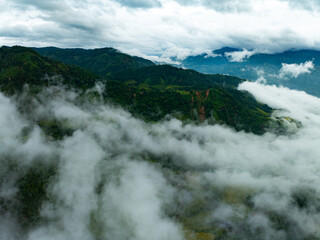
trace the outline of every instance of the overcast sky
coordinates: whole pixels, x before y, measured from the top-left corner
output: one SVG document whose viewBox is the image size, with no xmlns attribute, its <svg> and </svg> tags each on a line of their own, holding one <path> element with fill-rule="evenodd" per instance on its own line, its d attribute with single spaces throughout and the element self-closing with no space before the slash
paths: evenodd
<svg viewBox="0 0 320 240">
<path fill-rule="evenodd" d="M 53 1 L 35 0 L 0 0 L 0 45 L 50 46 L 94 48 L 111 46 L 131 54 L 143 56 L 152 55 L 165 57 L 176 56 L 180 59 L 188 55 L 206 52 L 225 46 L 244 48 L 251 50 L 278 52 L 292 48 L 307 48 L 320 49 L 320 0 L 169 0 L 57 0 Z"/>
</svg>

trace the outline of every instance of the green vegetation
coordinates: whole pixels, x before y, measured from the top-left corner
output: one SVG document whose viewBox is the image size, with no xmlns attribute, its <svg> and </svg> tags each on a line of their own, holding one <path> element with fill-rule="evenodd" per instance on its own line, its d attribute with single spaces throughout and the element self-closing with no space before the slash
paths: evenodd
<svg viewBox="0 0 320 240">
<path fill-rule="evenodd" d="M 51 137 L 54 140 L 60 140 L 64 138 L 66 136 L 70 136 L 73 134 L 74 130 L 63 123 L 55 119 L 53 120 L 43 120 L 39 122 L 38 123 L 38 124 L 47 136 Z"/>
<path fill-rule="evenodd" d="M 167 115 L 171 115 L 181 120 L 192 120 L 198 122 L 202 122 L 206 120 L 210 123 L 217 123 L 226 124 L 233 127 L 237 130 L 244 130 L 249 132 L 253 132 L 257 134 L 263 134 L 268 126 L 272 110 L 266 105 L 258 103 L 249 93 L 240 91 L 230 88 L 225 88 L 218 86 L 213 87 L 206 90 L 199 90 L 185 91 L 169 89 L 161 89 L 131 86 L 114 81 L 108 81 L 106 87 L 105 98 L 126 107 L 131 112 L 136 116 L 140 116 L 149 121 L 158 121 L 162 119 Z"/>
<path fill-rule="evenodd" d="M 238 84 L 244 80 L 224 75 L 205 75 L 192 70 L 186 70 L 166 65 L 154 65 L 146 60 L 131 57 L 112 49 L 100 49 L 92 50 L 45 48 L 36 50 L 48 56 L 62 59 L 71 64 L 76 64 L 80 66 L 69 66 L 57 61 L 42 56 L 33 49 L 15 46 L 10 48 L 5 46 L 0 49 L 0 78 L 1 90 L 8 94 L 19 92 L 23 89 L 24 84 L 28 84 L 33 89 L 38 89 L 44 86 L 59 85 L 64 85 L 68 87 L 74 87 L 83 91 L 91 88 L 99 81 L 105 84 L 104 100 L 121 106 L 130 111 L 133 115 L 148 121 L 158 121 L 169 115 L 184 121 L 192 121 L 199 123 L 206 121 L 211 124 L 216 123 L 225 124 L 233 127 L 237 130 L 242 130 L 259 134 L 263 134 L 268 126 L 271 118 L 272 109 L 265 105 L 258 103 L 250 94 L 235 89 Z M 53 138 L 59 139 L 70 132 L 63 130 L 59 124 L 44 123 L 40 126 L 46 131 L 50 131 Z M 93 69 L 95 73 L 90 72 L 79 67 L 86 64 L 87 68 Z M 108 75 L 108 81 L 100 75 Z M 93 66 L 88 63 L 96 62 Z"/>
<path fill-rule="evenodd" d="M 41 219 L 40 212 L 41 205 L 44 200 L 48 199 L 47 192 L 47 188 L 49 184 L 51 178 L 55 175 L 57 170 L 55 166 L 48 166 L 39 163 L 39 164 L 32 168 L 27 171 L 25 175 L 21 176 L 17 183 L 19 191 L 16 199 L 17 203 L 17 214 L 19 214 L 19 218 L 21 223 L 23 227 L 28 228 L 33 226 Z"/>
<path fill-rule="evenodd" d="M 103 62 L 97 62 L 97 70 L 93 73 L 76 66 L 69 66 L 55 60 L 43 57 L 30 48 L 18 47 L 1 47 L 0 52 L 0 89 L 8 95 L 20 94 L 25 84 L 29 84 L 29 101 L 24 101 L 20 111 L 29 112 L 28 103 L 43 87 L 59 85 L 69 88 L 76 88 L 80 93 L 77 98 L 76 104 L 83 102 L 87 104 L 103 101 L 123 107 L 135 116 L 150 122 L 160 121 L 168 116 L 177 118 L 184 122 L 217 124 L 216 123 L 228 125 L 239 131 L 243 130 L 257 134 L 263 134 L 270 125 L 274 131 L 280 134 L 288 134 L 287 127 L 294 129 L 302 125 L 293 119 L 271 117 L 273 109 L 256 101 L 253 96 L 246 92 L 237 90 L 236 86 L 243 80 L 225 75 L 205 75 L 192 70 L 186 70 L 166 65 L 130 67 L 123 69 L 121 61 L 114 60 L 112 68 L 107 64 L 107 72 L 103 72 Z M 285 215 L 269 210 L 259 209 L 253 202 L 256 192 L 249 188 L 232 186 L 218 186 L 210 187 L 211 195 L 198 195 L 198 190 L 185 175 L 196 176 L 197 172 L 188 168 L 184 163 L 165 155 L 156 156 L 146 152 L 136 158 L 157 165 L 166 172 L 184 180 L 178 183 L 186 184 L 177 188 L 193 196 L 191 201 L 181 202 L 178 209 L 170 209 L 168 215 L 182 224 L 186 240 L 239 239 L 244 235 L 250 237 L 254 236 L 258 238 L 263 235 L 258 228 L 255 232 L 250 232 L 250 228 L 241 215 L 233 217 L 234 225 L 230 225 L 227 221 L 219 221 L 209 216 L 220 202 L 231 208 L 240 206 L 244 214 L 262 211 L 269 220 L 272 227 L 280 231 L 292 231 L 288 228 L 299 228 Z M 49 192 L 51 182 L 57 175 L 56 162 L 49 166 L 36 164 L 32 167 L 22 170 L 16 182 L 17 193 L 11 202 L 0 198 L 0 213 L 12 209 L 12 214 L 17 216 L 23 229 L 28 229 L 35 226 L 44 219 L 40 213 L 43 202 L 50 200 Z M 52 144 L 55 144 L 77 131 L 65 120 L 44 117 L 35 121 L 48 141 L 58 141 Z M 310 212 L 319 199 L 314 191 L 304 188 L 292 190 L 292 206 Z M 91 214 L 89 226 L 91 230 L 95 235 L 100 237 L 103 228 L 99 224 L 99 208 Z M 27 125 L 19 137 L 21 141 L 26 141 L 31 130 Z M 97 82 L 102 82 L 105 86 L 105 90 L 101 93 L 91 89 Z M 101 181 L 95 190 L 98 194 L 102 192 L 105 182 Z M 114 50 L 109 49 L 117 57 L 119 53 Z M 171 185 L 178 185 L 173 178 Z M 238 238 L 236 231 L 242 231 Z M 52 48 L 52 55 L 56 49 Z M 207 167 L 201 165 L 199 169 Z M 105 74 L 108 78 L 101 77 Z"/>
<path fill-rule="evenodd" d="M 208 75 L 202 74 L 193 70 L 186 70 L 181 68 L 177 68 L 169 65 L 158 65 L 156 66 L 152 66 L 146 67 L 139 69 L 132 69 L 124 71 L 111 75 L 110 78 L 117 81 L 129 83 L 137 85 L 151 86 L 156 88 L 165 89 L 163 88 L 192 90 L 199 89 L 206 89 L 213 86 L 218 85 L 225 87 L 236 87 L 244 80 L 237 78 L 224 75 L 216 74 Z"/>
<path fill-rule="evenodd" d="M 12 47 L 0 47 L 0 75 L 1 91 L 10 94 L 22 91 L 24 85 L 28 84 L 32 86 L 45 86 L 61 84 L 68 84 L 74 87 L 85 89 L 93 87 L 98 78 L 102 78 L 97 75 L 88 71 L 75 66 L 68 66 L 60 62 L 49 59 L 41 56 L 35 51 L 30 48 L 16 46 Z"/>
<path fill-rule="evenodd" d="M 81 49 L 61 49 L 53 47 L 48 47 L 44 48 L 33 48 L 42 55 L 62 62 L 69 65 L 76 65 L 86 69 L 100 75 L 101 76 L 106 77 L 111 74 L 119 72 L 128 69 L 136 69 L 141 67 L 154 65 L 154 63 L 148 60 L 138 57 L 133 57 L 129 55 L 122 53 L 115 49 L 111 48 L 105 48 L 89 50 Z"/>
</svg>

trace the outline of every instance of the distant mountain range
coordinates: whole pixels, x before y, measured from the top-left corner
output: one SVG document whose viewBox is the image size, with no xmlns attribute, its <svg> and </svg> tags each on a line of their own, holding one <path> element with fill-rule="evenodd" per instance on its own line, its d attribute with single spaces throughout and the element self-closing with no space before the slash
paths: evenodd
<svg viewBox="0 0 320 240">
<path fill-rule="evenodd" d="M 14 47 L 0 47 L 0 90 L 8 95 L 17 94 L 23 91 L 23 87 L 28 83 L 31 93 L 37 94 L 43 87 L 52 86 L 64 86 L 68 88 L 75 88 L 84 92 L 93 87 L 100 82 L 106 86 L 103 95 L 104 101 L 119 105 L 131 112 L 134 116 L 139 117 L 147 121 L 159 121 L 169 115 L 184 121 L 197 123 L 204 122 L 226 124 L 236 129 L 261 134 L 270 128 L 270 124 L 276 122 L 274 126 L 281 126 L 281 119 L 277 120 L 271 117 L 272 109 L 266 105 L 259 103 L 249 93 L 235 89 L 243 80 L 237 77 L 215 74 L 204 74 L 191 70 L 187 70 L 167 65 L 156 65 L 149 61 L 141 58 L 129 56 L 114 49 L 109 48 L 90 50 L 79 49 L 39 48 L 34 49 L 16 46 Z"/>
<path fill-rule="evenodd" d="M 306 92 L 320 97 L 320 51 L 312 50 L 291 50 L 280 53 L 269 54 L 265 53 L 258 53 L 252 50 L 240 49 L 226 47 L 221 49 L 215 50 L 210 54 L 205 53 L 197 56 L 190 56 L 182 61 L 182 65 L 186 68 L 193 69 L 206 74 L 226 74 L 249 80 L 256 81 L 256 80 L 265 81 L 270 84 L 282 85 L 294 89 L 306 91 Z"/>
</svg>

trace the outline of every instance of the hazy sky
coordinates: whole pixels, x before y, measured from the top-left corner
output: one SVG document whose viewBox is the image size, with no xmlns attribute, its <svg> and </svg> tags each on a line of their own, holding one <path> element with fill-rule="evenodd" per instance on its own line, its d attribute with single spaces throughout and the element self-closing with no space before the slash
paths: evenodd
<svg viewBox="0 0 320 240">
<path fill-rule="evenodd" d="M 280 51 L 292 48 L 309 48 L 320 49 L 320 33 L 318 29 L 320 25 L 320 0 L 223 0 L 112 0 L 57 0 L 53 1 L 33 0 L 0 0 L 0 45 L 52 46 L 65 47 L 79 47 L 90 48 L 111 46 L 132 54 L 140 55 L 175 56 L 182 58 L 187 55 L 194 54 L 226 46 L 253 49 L 260 51 Z"/>
</svg>

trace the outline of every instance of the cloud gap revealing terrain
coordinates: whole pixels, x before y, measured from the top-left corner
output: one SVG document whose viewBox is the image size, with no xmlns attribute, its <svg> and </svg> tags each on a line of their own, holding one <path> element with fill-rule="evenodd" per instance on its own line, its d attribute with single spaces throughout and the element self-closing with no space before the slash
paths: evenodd
<svg viewBox="0 0 320 240">
<path fill-rule="evenodd" d="M 54 240 L 58 239 L 109 240 L 154 240 L 253 239 L 320 239 L 320 175 L 320 99 L 304 92 L 274 85 L 267 85 L 262 81 L 252 82 L 228 75 L 206 74 L 167 65 L 157 65 L 146 59 L 130 56 L 112 48 L 90 50 L 49 48 L 30 48 L 16 46 L 0 48 L 0 165 L 0 239 Z M 302 74 L 317 68 L 316 60 L 302 64 L 288 63 L 281 68 L 282 74 Z M 227 55 L 238 61 L 241 54 Z"/>
</svg>

